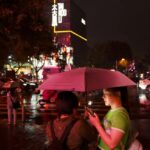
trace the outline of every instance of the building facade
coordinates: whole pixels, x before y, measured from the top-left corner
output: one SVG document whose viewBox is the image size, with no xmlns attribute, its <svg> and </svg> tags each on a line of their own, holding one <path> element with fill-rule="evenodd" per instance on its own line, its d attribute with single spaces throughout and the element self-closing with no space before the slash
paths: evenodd
<svg viewBox="0 0 150 150">
<path fill-rule="evenodd" d="M 73 0 L 52 0 L 51 3 L 51 7 L 52 13 L 51 11 L 52 19 L 51 24 L 53 28 L 53 35 L 54 39 L 53 41 L 56 48 L 58 52 L 57 54 L 54 54 L 54 59 L 66 62 L 66 64 L 72 65 L 76 67 L 85 66 L 87 61 L 87 55 L 86 57 L 87 51 L 87 47 L 86 22 L 86 17 L 85 13 L 81 10 Z"/>
</svg>

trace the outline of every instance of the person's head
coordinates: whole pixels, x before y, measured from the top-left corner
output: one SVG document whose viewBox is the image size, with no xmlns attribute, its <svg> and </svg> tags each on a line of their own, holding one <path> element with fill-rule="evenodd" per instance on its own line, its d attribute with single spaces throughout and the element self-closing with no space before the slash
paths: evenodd
<svg viewBox="0 0 150 150">
<path fill-rule="evenodd" d="M 120 103 L 120 104 L 124 101 L 125 101 L 126 98 L 127 100 L 127 88 L 125 87 L 114 87 L 116 88 L 111 88 L 103 89 L 103 98 L 106 106 L 111 106 L 116 103 Z"/>
<path fill-rule="evenodd" d="M 62 115 L 69 115 L 73 114 L 75 108 L 76 110 L 78 106 L 78 100 L 77 96 L 73 93 L 69 91 L 62 91 L 64 92 L 59 92 L 56 99 L 56 108 L 59 116 Z"/>
</svg>

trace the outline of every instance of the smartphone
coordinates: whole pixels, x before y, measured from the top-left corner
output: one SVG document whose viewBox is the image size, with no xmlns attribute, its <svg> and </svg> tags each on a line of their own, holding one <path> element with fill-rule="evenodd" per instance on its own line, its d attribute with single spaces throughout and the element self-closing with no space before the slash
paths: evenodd
<svg viewBox="0 0 150 150">
<path fill-rule="evenodd" d="M 89 114 L 90 112 L 90 116 L 91 114 L 94 118 L 95 117 L 94 112 L 92 109 L 86 106 L 85 105 L 85 109 Z"/>
</svg>

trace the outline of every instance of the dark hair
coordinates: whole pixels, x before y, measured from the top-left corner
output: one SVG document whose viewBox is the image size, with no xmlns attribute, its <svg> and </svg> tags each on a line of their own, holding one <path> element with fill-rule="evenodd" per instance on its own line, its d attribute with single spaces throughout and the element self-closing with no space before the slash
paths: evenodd
<svg viewBox="0 0 150 150">
<path fill-rule="evenodd" d="M 56 100 L 56 108 L 59 116 L 63 114 L 71 114 L 73 113 L 73 109 L 78 107 L 78 100 L 77 96 L 73 93 L 69 91 L 65 91 L 58 93 Z"/>
<path fill-rule="evenodd" d="M 110 92 L 111 94 L 115 96 L 119 96 L 121 99 L 121 92 L 120 88 L 116 87 L 118 88 L 114 87 L 116 88 L 108 88 L 103 90 Z"/>
<path fill-rule="evenodd" d="M 127 87 L 113 87 L 115 88 L 110 88 L 104 89 L 109 92 L 110 92 L 114 95 L 118 94 L 119 91 L 120 93 L 120 97 L 122 104 L 122 106 L 126 108 L 128 112 L 129 110 L 128 98 L 128 94 Z"/>
<path fill-rule="evenodd" d="M 10 92 L 11 96 L 16 96 L 16 90 L 15 92 L 16 88 L 10 88 Z"/>
</svg>

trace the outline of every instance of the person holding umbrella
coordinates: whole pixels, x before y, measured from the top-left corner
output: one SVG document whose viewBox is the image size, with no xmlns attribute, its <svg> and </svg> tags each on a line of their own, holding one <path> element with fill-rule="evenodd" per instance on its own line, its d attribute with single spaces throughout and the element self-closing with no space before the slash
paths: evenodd
<svg viewBox="0 0 150 150">
<path fill-rule="evenodd" d="M 99 136 L 99 140 L 100 138 L 98 145 L 99 149 L 106 150 L 123 150 L 127 148 L 127 143 L 129 135 L 131 125 L 129 115 L 127 111 L 123 106 L 122 97 L 122 88 L 116 87 L 117 88 L 112 88 L 104 89 L 103 92 L 103 97 L 106 106 L 110 106 L 111 108 L 105 116 L 102 123 L 96 113 L 94 113 L 94 116 L 89 113 L 88 112 L 89 118 L 89 122 L 97 129 Z"/>
</svg>

